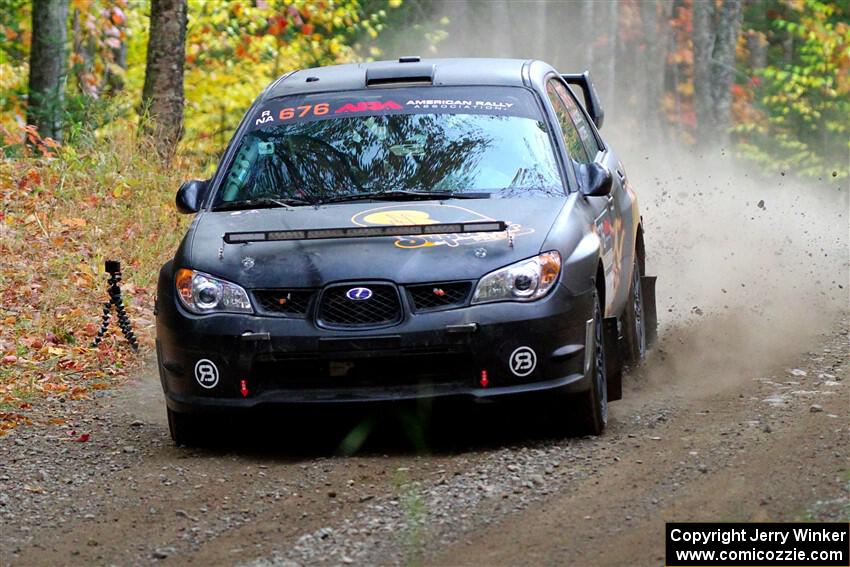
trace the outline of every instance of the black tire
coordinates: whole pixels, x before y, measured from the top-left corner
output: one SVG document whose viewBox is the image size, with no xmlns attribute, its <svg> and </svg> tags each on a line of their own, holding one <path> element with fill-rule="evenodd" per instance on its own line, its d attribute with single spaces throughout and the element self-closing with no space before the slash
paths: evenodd
<svg viewBox="0 0 850 567">
<path fill-rule="evenodd" d="M 591 387 L 586 391 L 576 396 L 572 401 L 573 406 L 574 428 L 577 433 L 584 435 L 601 435 L 607 423 L 608 415 L 607 382 L 606 373 L 606 354 L 603 336 L 603 323 L 602 308 L 598 291 L 594 288 L 593 297 L 594 356 L 590 372 L 591 376 Z"/>
<path fill-rule="evenodd" d="M 648 345 L 647 339 L 646 316 L 642 291 L 640 265 L 636 256 L 635 260 L 629 293 L 629 300 L 624 311 L 622 320 L 623 326 L 623 354 L 626 362 L 633 365 L 640 364 L 646 356 Z"/>
<path fill-rule="evenodd" d="M 172 440 L 176 445 L 189 447 L 204 446 L 208 444 L 210 440 L 209 432 L 204 426 L 206 420 L 201 416 L 191 414 L 175 412 L 167 408 L 167 414 L 169 430 Z"/>
</svg>

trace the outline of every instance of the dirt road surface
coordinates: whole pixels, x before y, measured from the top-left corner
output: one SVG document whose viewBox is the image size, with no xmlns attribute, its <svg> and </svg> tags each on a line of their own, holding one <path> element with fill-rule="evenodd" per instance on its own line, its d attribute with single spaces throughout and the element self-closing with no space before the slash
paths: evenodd
<svg viewBox="0 0 850 567">
<path fill-rule="evenodd" d="M 778 357 L 759 371 L 729 382 L 709 367 L 701 368 L 700 382 L 674 382 L 669 352 L 724 347 L 721 337 L 708 346 L 699 326 L 668 330 L 659 349 L 643 370 L 628 375 L 625 400 L 613 405 L 610 429 L 600 438 L 548 439 L 531 414 L 512 408 L 491 408 L 464 419 L 443 416 L 426 436 L 410 434 L 410 416 L 400 412 L 364 413 L 347 422 L 326 414 L 225 425 L 240 431 L 219 450 L 175 449 L 168 437 L 158 380 L 152 364 L 123 388 L 104 392 L 93 402 L 57 402 L 39 409 L 45 419 L 63 417 L 63 424 L 20 428 L 0 441 L 0 561 L 4 565 L 225 565 L 270 566 L 361 564 L 506 565 L 518 564 L 662 565 L 665 520 L 749 520 L 846 519 L 850 514 L 847 447 L 850 400 L 846 319 L 793 352 Z M 353 456 L 339 455 L 340 448 L 351 442 L 351 423 L 366 431 L 367 443 Z"/>
</svg>

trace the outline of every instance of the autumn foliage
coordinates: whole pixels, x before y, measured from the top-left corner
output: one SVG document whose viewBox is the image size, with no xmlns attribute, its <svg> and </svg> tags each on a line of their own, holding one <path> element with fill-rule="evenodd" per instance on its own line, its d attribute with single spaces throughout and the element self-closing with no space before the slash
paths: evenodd
<svg viewBox="0 0 850 567">
<path fill-rule="evenodd" d="M 185 219 L 173 213 L 173 193 L 180 180 L 190 175 L 192 165 L 181 158 L 167 170 L 138 150 L 132 136 L 110 138 L 108 147 L 94 147 L 81 153 L 68 147 L 56 150 L 51 160 L 0 160 L 0 200 L 4 205 L 0 217 L 0 360 L 0 417 L 0 432 L 17 420 L 35 395 L 49 395 L 73 399 L 82 398 L 120 378 L 138 360 L 113 327 L 97 349 L 90 346 L 99 326 L 100 305 L 107 300 L 103 261 L 107 258 L 121 258 L 127 277 L 122 287 L 132 321 L 145 351 L 152 347 L 154 279 L 160 263 L 175 248 L 177 235 L 184 230 Z"/>
</svg>

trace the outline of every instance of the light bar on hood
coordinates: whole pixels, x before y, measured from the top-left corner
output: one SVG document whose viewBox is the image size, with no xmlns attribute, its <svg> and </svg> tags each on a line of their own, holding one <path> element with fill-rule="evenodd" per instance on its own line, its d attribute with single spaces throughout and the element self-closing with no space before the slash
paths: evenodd
<svg viewBox="0 0 850 567">
<path fill-rule="evenodd" d="M 507 230 L 507 223 L 503 221 L 480 221 L 476 222 L 449 223 L 417 225 L 307 229 L 268 231 L 234 232 L 225 234 L 223 238 L 227 244 L 238 244 L 252 242 L 277 241 L 312 240 L 343 238 L 356 238 L 398 236 L 409 236 L 443 234 L 494 232 L 502 232 Z"/>
</svg>

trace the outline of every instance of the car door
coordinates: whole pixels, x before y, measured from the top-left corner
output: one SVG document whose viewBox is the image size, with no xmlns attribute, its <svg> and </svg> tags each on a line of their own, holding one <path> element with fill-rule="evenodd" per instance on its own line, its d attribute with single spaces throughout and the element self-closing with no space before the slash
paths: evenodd
<svg viewBox="0 0 850 567">
<path fill-rule="evenodd" d="M 563 98 L 583 144 L 590 159 L 603 166 L 611 172 L 613 179 L 612 190 L 607 200 L 611 247 L 610 272 L 606 273 L 606 278 L 610 280 L 610 288 L 611 294 L 606 296 L 610 313 L 619 313 L 627 300 L 634 261 L 635 238 L 639 217 L 635 195 L 629 186 L 623 166 L 613 149 L 603 143 L 587 115 L 568 86 L 559 82 L 558 94 Z"/>
<path fill-rule="evenodd" d="M 616 158 L 610 151 L 605 151 L 567 87 L 560 77 L 552 77 L 547 83 L 547 94 L 560 124 L 564 140 L 572 165 L 576 170 L 583 164 L 588 164 L 595 161 L 609 168 L 614 177 L 611 194 L 604 197 L 585 197 L 593 213 L 595 228 L 601 242 L 603 267 L 605 272 L 606 296 L 605 315 L 619 312 L 625 293 L 622 289 L 622 278 L 632 275 L 622 273 L 623 260 L 622 255 L 626 239 L 622 232 L 623 228 L 620 195 L 623 191 L 622 181 L 616 173 Z"/>
</svg>

